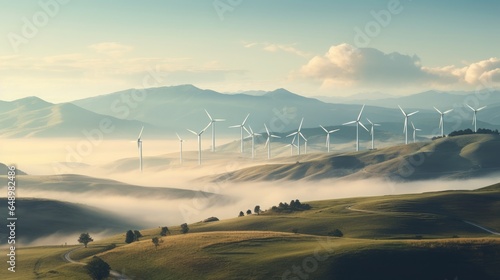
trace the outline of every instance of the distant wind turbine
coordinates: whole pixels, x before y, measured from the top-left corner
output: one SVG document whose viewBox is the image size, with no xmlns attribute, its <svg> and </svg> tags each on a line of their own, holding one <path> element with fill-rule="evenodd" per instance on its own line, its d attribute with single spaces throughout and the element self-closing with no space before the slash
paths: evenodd
<svg viewBox="0 0 500 280">
<path fill-rule="evenodd" d="M 249 135 L 249 136 L 245 138 L 251 138 L 252 146 L 252 159 L 254 159 L 255 153 L 255 136 L 259 136 L 262 134 L 255 133 L 249 125 L 249 130 L 247 130 L 244 126 L 244 128 Z"/>
<path fill-rule="evenodd" d="M 268 129 L 266 124 L 264 124 L 267 134 L 266 147 L 267 145 L 268 153 L 268 159 L 270 159 L 271 155 L 271 138 L 282 138 L 276 135 L 271 134 Z"/>
<path fill-rule="evenodd" d="M 205 111 L 210 120 L 210 124 L 212 127 L 212 147 L 211 151 L 214 152 L 215 152 L 215 123 L 218 122 L 222 122 L 226 120 L 224 119 L 213 119 L 207 110 L 205 108 Z"/>
<path fill-rule="evenodd" d="M 331 134 L 340 130 L 341 129 L 336 129 L 329 131 L 324 127 L 321 125 L 319 126 L 327 133 L 326 140 L 326 145 L 328 153 L 330 152 L 330 134 Z"/>
<path fill-rule="evenodd" d="M 371 124 L 370 134 L 372 137 L 372 145 L 371 149 L 374 150 L 374 135 L 375 135 L 374 131 L 374 127 L 376 126 L 380 126 L 380 124 L 378 124 L 371 122 L 367 117 L 367 121 Z"/>
<path fill-rule="evenodd" d="M 303 137 L 305 139 L 301 132 L 301 128 L 303 123 L 304 118 L 303 117 L 300 123 L 299 127 L 297 131 L 290 134 L 285 137 L 291 137 L 289 136 L 296 135 L 297 137 L 297 145 L 298 155 L 300 155 L 300 137 Z"/>
<path fill-rule="evenodd" d="M 413 143 L 416 143 L 416 131 L 421 131 L 421 129 L 416 128 L 413 123 L 412 121 L 411 123 L 413 130 Z"/>
<path fill-rule="evenodd" d="M 228 127 L 231 128 L 240 128 L 241 138 L 241 145 L 240 152 L 243 153 L 244 151 L 244 142 L 243 131 L 245 127 L 244 127 L 248 118 L 250 114 L 247 114 L 246 118 L 244 120 L 241 124 Z"/>
<path fill-rule="evenodd" d="M 442 112 L 435 107 L 434 108 L 440 115 L 440 120 L 439 127 L 441 130 L 441 136 L 445 137 L 444 130 L 444 115 L 454 110 L 452 109 Z"/>
<path fill-rule="evenodd" d="M 201 137 L 202 135 L 205 131 L 211 124 L 210 122 L 205 128 L 198 133 L 195 132 L 195 131 L 188 129 L 187 130 L 195 135 L 197 135 L 198 143 L 198 165 L 201 165 Z"/>
<path fill-rule="evenodd" d="M 295 135 L 292 140 L 290 144 L 284 146 L 286 147 L 290 146 L 291 156 L 293 155 L 293 148 L 297 146 L 294 144 L 296 137 L 296 135 Z"/>
<path fill-rule="evenodd" d="M 476 109 L 475 109 L 469 105 L 467 104 L 466 104 L 473 112 L 474 113 L 473 118 L 472 124 L 474 125 L 474 132 L 477 132 L 477 112 L 481 111 L 482 110 L 488 106 L 484 106 L 480 108 Z"/>
<path fill-rule="evenodd" d="M 405 133 L 405 144 L 408 144 L 408 121 L 409 117 L 419 112 L 420 111 L 416 111 L 409 114 L 406 114 L 404 110 L 398 105 L 398 106 L 402 113 L 405 117 L 403 133 Z"/>
<path fill-rule="evenodd" d="M 177 136 L 179 140 L 180 144 L 180 164 L 184 163 L 183 162 L 183 144 L 184 140 L 179 136 L 180 135 L 176 133 Z"/>
<path fill-rule="evenodd" d="M 367 132 L 368 130 L 360 121 L 361 116 L 365 105 L 363 105 L 359 114 L 356 120 L 349 122 L 343 124 L 343 125 L 347 125 L 356 123 L 356 151 L 359 151 L 359 125 L 361 125 Z"/>
<path fill-rule="evenodd" d="M 142 127 L 138 137 L 137 140 L 138 149 L 139 155 L 139 164 L 140 170 L 141 172 L 143 171 L 143 167 L 142 150 L 142 138 L 143 128 L 145 127 Z"/>
</svg>

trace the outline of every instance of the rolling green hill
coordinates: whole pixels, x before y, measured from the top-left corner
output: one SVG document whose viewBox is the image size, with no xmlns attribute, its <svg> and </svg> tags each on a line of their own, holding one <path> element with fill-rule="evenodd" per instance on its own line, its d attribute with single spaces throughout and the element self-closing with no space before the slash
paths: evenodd
<svg viewBox="0 0 500 280">
<path fill-rule="evenodd" d="M 441 138 L 434 141 L 395 146 L 374 150 L 326 155 L 322 154 L 313 154 L 296 157 L 297 163 L 279 163 L 254 166 L 223 174 L 202 179 L 213 181 L 224 179 L 238 182 L 249 181 L 302 180 L 318 180 L 332 178 L 361 179 L 372 178 L 381 178 L 393 180 L 418 180 L 442 178 L 470 178 L 500 172 L 500 157 L 492 151 L 500 150 L 500 135 L 484 135 L 478 134 Z"/>
</svg>

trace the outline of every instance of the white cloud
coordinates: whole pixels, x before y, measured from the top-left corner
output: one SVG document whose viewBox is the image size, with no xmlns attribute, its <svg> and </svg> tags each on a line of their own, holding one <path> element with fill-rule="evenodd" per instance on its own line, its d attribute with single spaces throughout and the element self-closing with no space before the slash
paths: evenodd
<svg viewBox="0 0 500 280">
<path fill-rule="evenodd" d="M 300 77 L 319 82 L 323 88 L 340 87 L 371 87 L 398 88 L 402 86 L 409 87 L 423 86 L 435 88 L 448 88 L 486 85 L 493 86 L 500 84 L 500 60 L 496 58 L 476 62 L 464 67 L 448 66 L 430 68 L 422 66 L 419 57 L 415 55 L 411 56 L 395 52 L 391 53 L 384 53 L 374 48 L 357 48 L 348 44 L 342 44 L 331 47 L 326 54 L 312 58 L 295 73 L 294 77 Z"/>
<path fill-rule="evenodd" d="M 243 43 L 245 48 L 248 48 L 259 47 L 263 50 L 269 52 L 278 52 L 280 51 L 299 56 L 307 58 L 311 56 L 312 55 L 299 49 L 294 46 L 297 44 L 285 44 L 265 43 L 261 43 L 253 42 L 251 43 Z"/>
<path fill-rule="evenodd" d="M 104 54 L 115 57 L 124 55 L 125 54 L 133 50 L 133 48 L 134 47 L 121 44 L 114 42 L 105 42 L 101 43 L 95 44 L 89 46 L 89 48 L 97 52 L 98 53 Z"/>
</svg>

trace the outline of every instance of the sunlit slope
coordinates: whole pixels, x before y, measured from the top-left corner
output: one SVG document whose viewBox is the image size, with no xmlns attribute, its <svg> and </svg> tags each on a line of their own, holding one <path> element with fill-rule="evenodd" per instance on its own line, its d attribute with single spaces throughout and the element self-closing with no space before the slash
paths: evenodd
<svg viewBox="0 0 500 280">
<path fill-rule="evenodd" d="M 466 178 L 480 176 L 500 171 L 500 158 L 496 152 L 500 149 L 500 135 L 466 135 L 464 136 L 449 137 L 427 142 L 396 146 L 375 150 L 327 155 L 322 154 L 312 155 L 306 155 L 295 163 L 285 164 L 269 164 L 250 167 L 208 178 L 208 180 L 257 181 L 288 180 L 316 180 L 332 178 L 347 178 L 351 179 L 382 178 L 394 180 L 417 180 L 441 178 Z"/>
</svg>

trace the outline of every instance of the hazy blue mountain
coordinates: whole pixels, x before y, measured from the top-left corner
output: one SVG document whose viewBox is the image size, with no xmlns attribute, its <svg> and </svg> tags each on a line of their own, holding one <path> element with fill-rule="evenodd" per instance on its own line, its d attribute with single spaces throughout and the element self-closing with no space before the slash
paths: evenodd
<svg viewBox="0 0 500 280">
<path fill-rule="evenodd" d="M 123 120 L 89 111 L 70 103 L 53 104 L 36 97 L 29 97 L 8 102 L 4 101 L 0 103 L 0 136 L 5 137 L 85 137 L 85 132 L 89 132 L 97 129 L 102 131 L 104 137 L 114 138 L 121 137 L 136 137 L 142 125 L 147 126 L 150 133 L 159 133 L 159 129 L 139 121 L 133 120 Z"/>
</svg>

